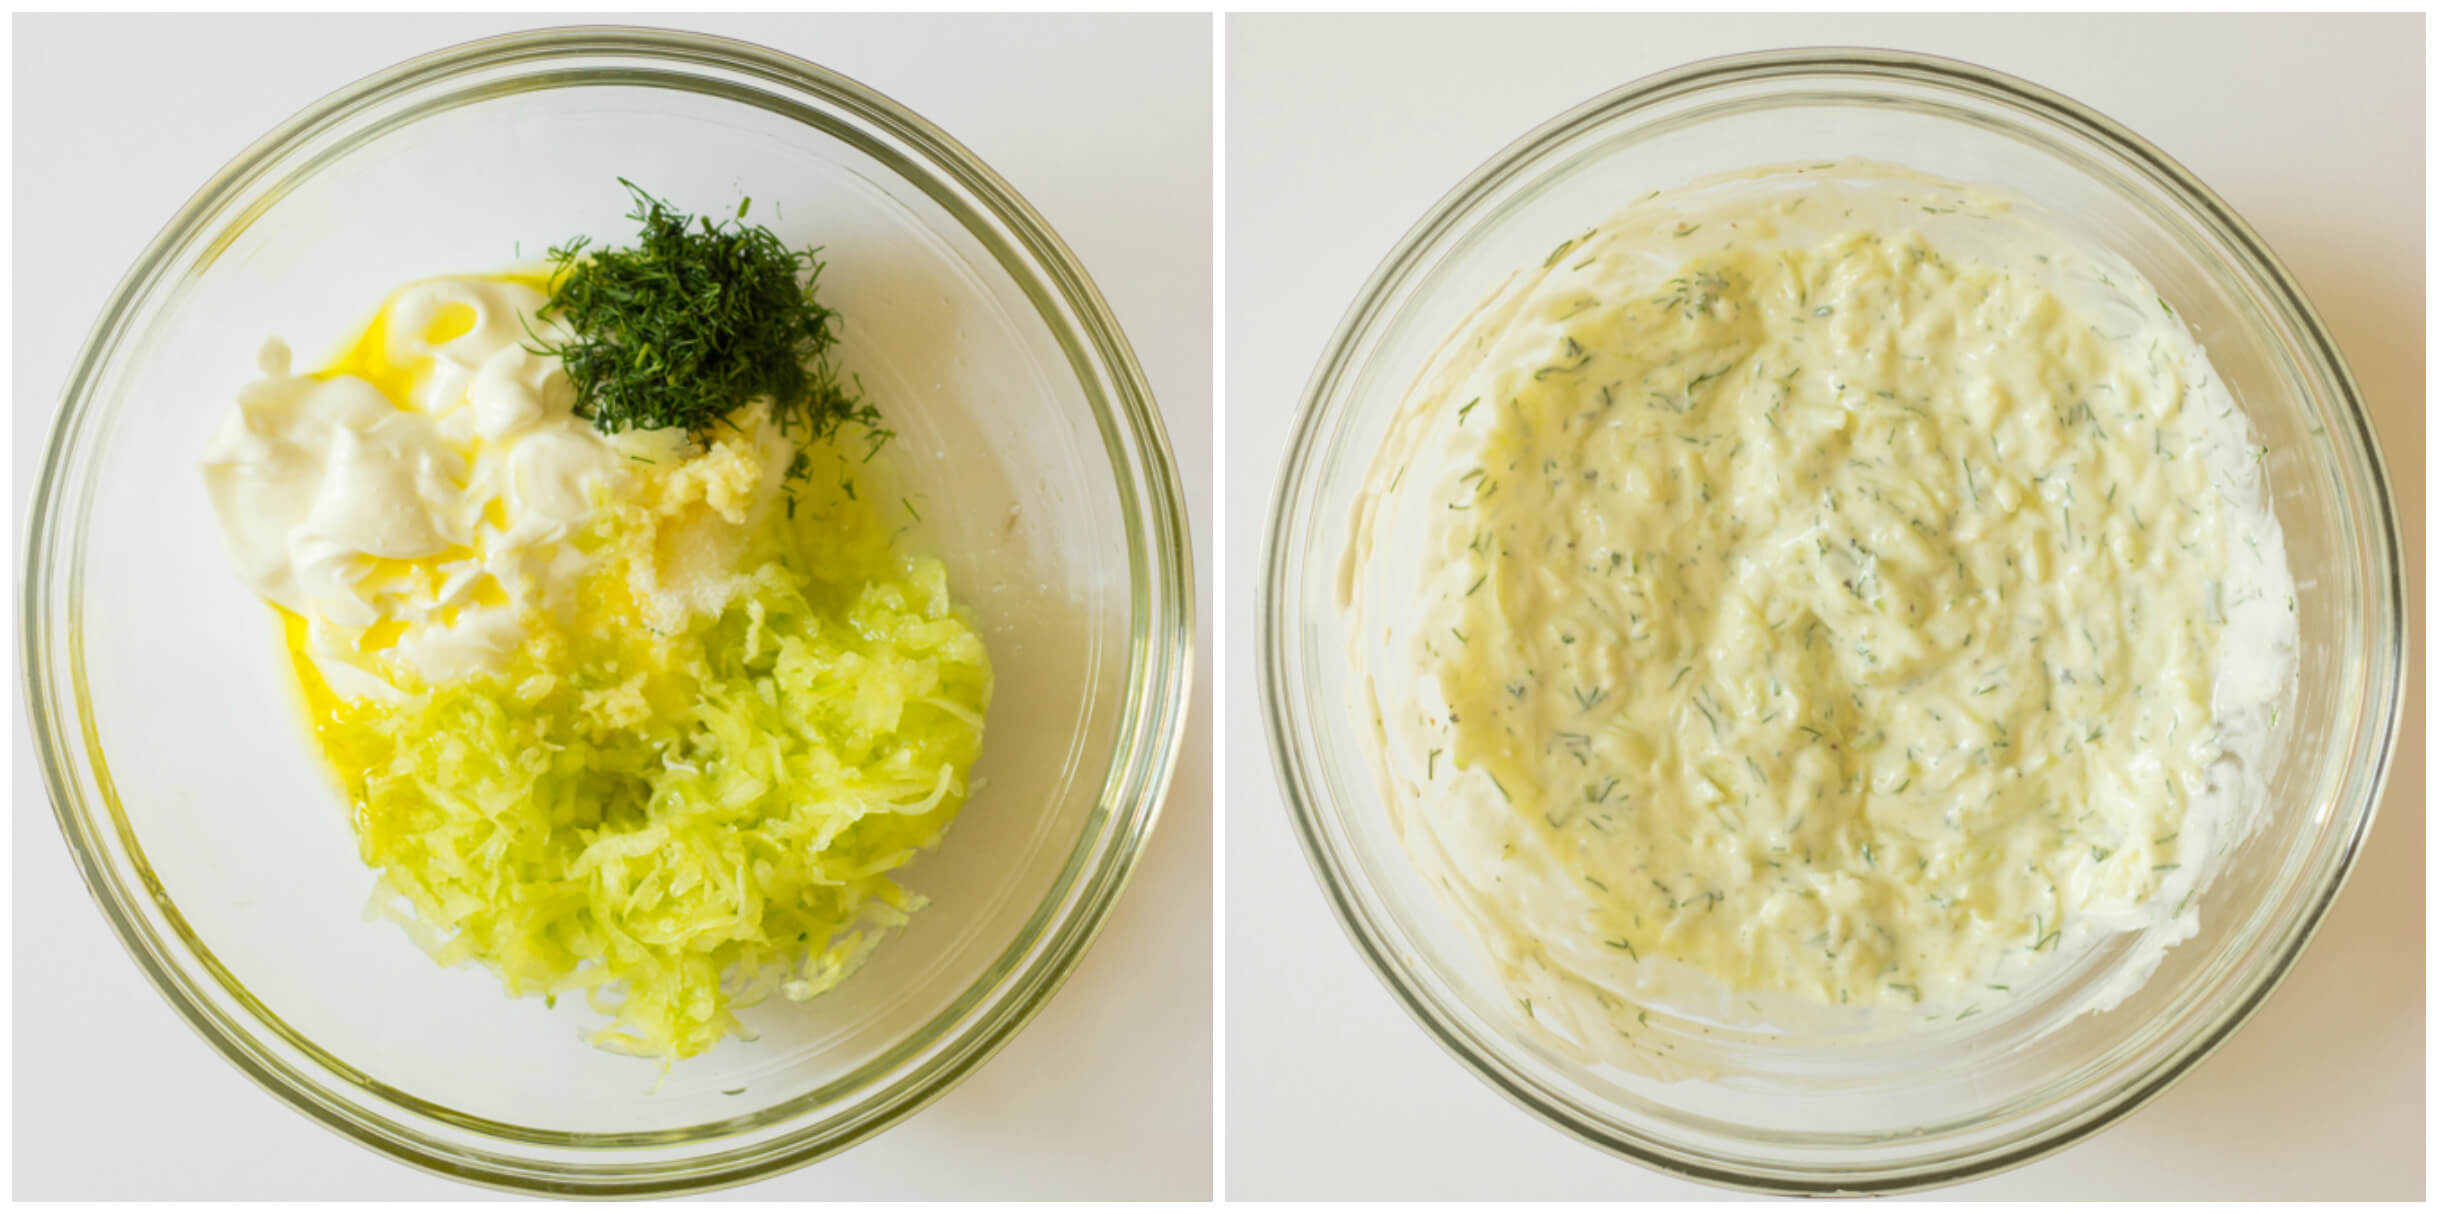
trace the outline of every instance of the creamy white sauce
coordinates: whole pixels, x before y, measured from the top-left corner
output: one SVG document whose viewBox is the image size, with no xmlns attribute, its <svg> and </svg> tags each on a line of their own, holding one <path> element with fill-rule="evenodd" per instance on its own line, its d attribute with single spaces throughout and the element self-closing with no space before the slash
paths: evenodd
<svg viewBox="0 0 2438 1214">
<path fill-rule="evenodd" d="M 527 342 L 565 336 L 534 317 L 545 297 L 527 286 L 495 280 L 442 278 L 402 291 L 388 317 L 384 358 L 394 367 L 418 370 L 409 399 L 393 401 L 371 382 L 348 374 L 325 379 L 293 372 L 285 345 L 267 342 L 259 362 L 264 376 L 247 384 L 205 454 L 203 472 L 238 571 L 259 594 L 308 622 L 309 651 L 333 690 L 344 697 L 394 694 L 397 675 L 439 682 L 497 666 L 526 636 L 526 612 L 560 608 L 589 559 L 569 538 L 593 516 L 597 494 L 625 475 L 626 455 L 572 413 L 573 393 L 556 358 L 528 351 Z M 428 338 L 454 309 L 471 310 L 472 326 L 437 343 Z"/>
<path fill-rule="evenodd" d="M 1996 1010 L 2108 940 L 2138 941 L 2110 1002 L 2195 929 L 2194 894 L 2243 825 L 2296 647 L 2291 583 L 2247 424 L 2169 304 L 2116 256 L 2084 247 L 1992 196 L 1882 166 L 1847 164 L 1721 178 L 1642 200 L 1511 279 L 1454 334 L 1407 399 L 1361 502 L 1344 580 L 1391 809 L 1411 857 L 1533 1017 L 1575 1046 L 1615 1058 L 1646 1010 L 1801 1028 L 1837 1016 L 1967 1018 Z"/>
</svg>

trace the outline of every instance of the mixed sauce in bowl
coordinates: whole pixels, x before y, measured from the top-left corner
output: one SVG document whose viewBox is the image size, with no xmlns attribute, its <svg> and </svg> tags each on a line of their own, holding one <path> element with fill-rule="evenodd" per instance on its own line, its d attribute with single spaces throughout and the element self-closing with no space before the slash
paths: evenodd
<svg viewBox="0 0 2438 1214">
<path fill-rule="evenodd" d="M 1417 870 L 1485 951 L 1524 1012 L 1593 1055 L 1647 1065 L 1649 1011 L 1792 1029 L 1873 1015 L 1901 1023 L 1982 1015 L 2020 996 L 2093 944 L 2134 934 L 2148 960 L 2123 969 L 2133 983 L 2194 928 L 2194 897 L 2256 809 L 2256 771 L 2293 680 L 2294 590 L 2248 426 L 2171 306 L 2118 257 L 2079 243 L 1994 194 L 1881 165 L 1850 163 L 1756 170 L 1647 196 L 1509 279 L 1442 347 L 1405 403 L 1371 476 L 1348 557 L 1356 656 L 1399 834 Z"/>
</svg>

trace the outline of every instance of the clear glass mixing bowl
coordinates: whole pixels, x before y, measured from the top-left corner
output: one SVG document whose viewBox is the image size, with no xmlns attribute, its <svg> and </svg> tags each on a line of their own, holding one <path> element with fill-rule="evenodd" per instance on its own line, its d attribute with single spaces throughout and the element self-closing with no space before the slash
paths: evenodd
<svg viewBox="0 0 2438 1214">
<path fill-rule="evenodd" d="M 2223 1041 L 2284 977 L 2342 885 L 2368 828 L 2387 771 L 2405 675 L 2402 567 L 2391 497 L 2370 423 L 2335 345 L 2286 271 L 2223 201 L 2140 137 L 2062 96 L 1977 67 L 1898 52 L 1808 49 L 1710 60 L 1630 85 L 1565 114 L 1515 143 L 1452 191 L 1396 246 L 1350 310 L 1310 382 L 1274 506 L 1259 621 L 1261 679 L 1274 756 L 1307 856 L 1357 947 L 1418 1022 L 1487 1082 L 1520 1105 L 1584 1140 L 1662 1170 L 1723 1185 L 1784 1192 L 1888 1192 L 1950 1183 L 2027 1162 L 2105 1126 L 2161 1092 Z M 1385 430 L 1429 354 L 1506 275 L 1646 193 L 1730 169 L 1852 157 L 1897 163 L 1944 178 L 2001 186 L 2132 261 L 2190 324 L 2268 448 L 2268 479 L 2299 593 L 2301 681 L 2281 749 L 2266 761 L 2267 823 L 2229 856 L 2198 905 L 2201 925 L 2133 995 L 2106 1013 L 2067 1014 L 2123 958 L 2101 948 L 2066 979 L 2008 1009 L 1874 1046 L 1825 1048 L 1762 1031 L 1722 1031 L 1690 1021 L 1658 1026 L 1676 1061 L 1718 1076 L 1672 1082 L 1572 1059 L 1529 1030 L 1475 947 L 1416 876 L 1395 835 L 1363 740 L 1371 709 L 1355 679 L 1338 599 L 1354 502 Z"/>
<path fill-rule="evenodd" d="M 74 367 L 33 500 L 24 568 L 23 659 L 33 730 L 58 819 L 91 891 L 131 953 L 170 1002 L 231 1061 L 292 1105 L 346 1135 L 424 1167 L 478 1182 L 565 1193 L 654 1193 L 730 1184 L 826 1156 L 903 1118 L 965 1076 L 1031 1018 L 1072 968 L 1128 879 L 1154 821 L 1180 742 L 1191 642 L 1188 542 L 1175 469 L 1143 376 L 1101 297 L 1068 251 L 1009 186 L 938 130 L 886 98 L 819 67 L 742 43 L 658 31 L 569 28 L 490 39 L 412 61 L 326 99 L 247 150 L 195 195 L 121 284 Z M 730 1042 L 673 1068 L 589 1049 L 583 1000 L 509 1000 L 485 970 L 436 968 L 395 925 L 362 917 L 371 881 L 297 707 L 274 615 L 234 577 L 196 463 L 265 336 L 282 335 L 305 357 L 334 348 L 398 284 L 439 273 L 503 268 L 581 232 L 613 240 L 631 233 L 621 175 L 696 213 L 728 213 L 741 195 L 790 244 L 825 246 L 824 300 L 845 316 L 840 354 L 898 433 L 890 454 L 922 516 L 917 544 L 942 554 L 991 647 L 998 687 L 976 793 L 943 846 L 905 873 L 932 904 L 837 991 L 803 1005 L 776 999 L 744 1015 L 760 1039 Z"/>
</svg>

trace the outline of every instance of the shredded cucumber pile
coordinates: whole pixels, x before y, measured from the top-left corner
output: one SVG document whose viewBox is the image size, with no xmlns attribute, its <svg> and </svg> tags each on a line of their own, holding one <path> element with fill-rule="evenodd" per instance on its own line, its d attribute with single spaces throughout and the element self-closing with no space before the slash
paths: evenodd
<svg viewBox="0 0 2438 1214">
<path fill-rule="evenodd" d="M 421 689 L 402 703 L 350 706 L 323 736 L 354 788 L 363 858 L 383 871 L 381 897 L 411 906 L 414 931 L 444 964 L 475 958 L 497 972 L 511 995 L 582 993 L 611 1022 L 591 1037 L 602 1049 L 674 1060 L 698 1053 L 743 1028 L 734 1013 L 776 991 L 803 1000 L 837 985 L 921 900 L 889 875 L 942 837 L 965 797 L 992 682 L 982 641 L 952 604 L 940 562 L 894 552 L 883 524 L 848 496 L 833 494 L 790 517 L 773 514 L 768 542 L 733 600 L 690 632 L 640 638 L 602 627 L 539 640 L 509 674 Z"/>
</svg>

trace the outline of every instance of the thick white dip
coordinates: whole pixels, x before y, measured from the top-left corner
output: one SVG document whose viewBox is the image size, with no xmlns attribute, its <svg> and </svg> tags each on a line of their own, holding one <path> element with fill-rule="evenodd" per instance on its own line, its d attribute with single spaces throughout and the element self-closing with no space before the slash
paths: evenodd
<svg viewBox="0 0 2438 1214">
<path fill-rule="evenodd" d="M 2246 422 L 2171 306 L 2116 256 L 2082 246 L 1991 196 L 1884 166 L 1848 163 L 1739 174 L 1648 197 L 1512 277 L 1453 334 L 1406 400 L 1359 508 L 1345 584 L 1392 812 L 1411 859 L 1536 1020 L 1610 1052 L 1644 1009 L 1792 1026 L 1820 1008 L 1957 1018 L 1995 1009 L 2098 942 L 2136 932 L 2149 961 L 2194 930 L 2194 895 L 2242 827 L 2268 737 L 2293 678 L 2293 588 Z"/>
</svg>

